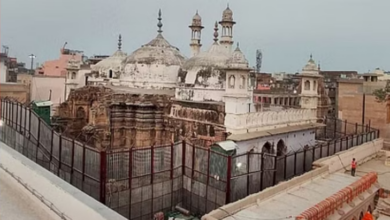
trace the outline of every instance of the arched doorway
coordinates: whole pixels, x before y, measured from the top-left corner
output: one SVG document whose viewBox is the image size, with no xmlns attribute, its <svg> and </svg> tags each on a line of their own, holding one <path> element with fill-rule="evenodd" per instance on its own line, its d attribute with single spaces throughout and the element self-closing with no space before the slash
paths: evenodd
<svg viewBox="0 0 390 220">
<path fill-rule="evenodd" d="M 372 209 L 370 204 L 368 207 L 368 210 L 366 210 L 372 214 Z"/>
<path fill-rule="evenodd" d="M 85 111 L 83 107 L 79 107 L 76 112 L 76 118 L 81 119 L 85 119 L 86 115 Z"/>
<path fill-rule="evenodd" d="M 359 218 L 359 220 L 362 220 L 364 215 L 363 212 L 361 212 Z"/>
<path fill-rule="evenodd" d="M 280 139 L 277 144 L 277 156 L 280 157 L 286 155 L 287 151 L 287 148 L 283 140 L 281 139 Z"/>
<path fill-rule="evenodd" d="M 268 142 L 267 142 L 263 145 L 262 150 L 263 153 L 272 154 L 272 145 Z"/>
</svg>

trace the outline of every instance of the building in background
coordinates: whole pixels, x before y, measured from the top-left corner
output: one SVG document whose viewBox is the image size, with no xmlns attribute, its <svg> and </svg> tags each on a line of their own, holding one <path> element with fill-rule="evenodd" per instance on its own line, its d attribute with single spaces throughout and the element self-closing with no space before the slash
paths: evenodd
<svg viewBox="0 0 390 220">
<path fill-rule="evenodd" d="M 60 104 L 66 100 L 66 76 L 57 76 L 37 75 L 33 75 L 31 79 L 31 84 L 30 88 L 31 92 L 31 101 L 39 102 L 42 101 L 50 101 L 53 103 L 52 108 L 52 115 L 56 114 L 57 109 Z"/>
<path fill-rule="evenodd" d="M 0 83 L 6 83 L 8 80 L 8 67 L 7 69 L 8 56 L 4 53 L 0 53 Z"/>
<path fill-rule="evenodd" d="M 67 68 L 69 60 L 73 59 L 81 62 L 83 58 L 83 52 L 81 51 L 71 50 L 62 48 L 60 51 L 60 56 L 58 59 L 54 60 L 47 61 L 40 67 L 36 67 L 38 68 L 34 71 L 36 75 L 57 76 L 66 76 L 67 72 Z"/>
<path fill-rule="evenodd" d="M 30 101 L 30 91 L 28 87 L 26 85 L 17 83 L 8 82 L 6 83 L 1 83 L 0 86 L 0 96 L 1 98 L 5 98 L 7 97 L 11 99 L 11 100 L 15 100 L 18 102 L 25 104 L 26 103 L 27 105 Z"/>
<path fill-rule="evenodd" d="M 325 89 L 328 95 L 331 102 L 331 106 L 329 109 L 328 116 L 332 117 L 336 117 L 337 116 L 336 107 L 336 96 L 337 96 L 336 92 L 337 84 L 337 80 L 342 79 L 358 79 L 359 76 L 357 71 L 322 71 L 321 69 L 320 73 L 324 78 Z"/>
<path fill-rule="evenodd" d="M 336 109 L 338 118 L 352 123 L 367 124 L 380 130 L 380 136 L 385 139 L 386 142 L 390 141 L 390 105 L 386 102 L 379 102 L 373 92 L 379 89 L 385 88 L 387 83 L 386 81 L 378 81 L 379 75 L 375 74 L 362 74 L 363 79 L 340 79 L 337 83 L 337 92 Z"/>
</svg>

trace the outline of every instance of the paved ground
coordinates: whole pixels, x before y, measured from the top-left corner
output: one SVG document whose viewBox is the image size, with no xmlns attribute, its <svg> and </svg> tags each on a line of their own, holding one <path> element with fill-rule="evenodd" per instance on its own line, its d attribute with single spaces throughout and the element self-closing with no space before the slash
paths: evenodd
<svg viewBox="0 0 390 220">
<path fill-rule="evenodd" d="M 7 173 L 4 170 L 0 169 L 0 219 L 9 220 L 52 220 L 53 218 L 43 209 L 41 204 L 38 204 L 28 196 L 29 191 L 25 190 L 21 190 L 19 186 L 16 186 L 14 181 L 12 177 Z"/>
<path fill-rule="evenodd" d="M 385 163 L 386 158 L 385 156 L 381 156 L 373 159 L 363 164 L 357 166 L 356 175 L 359 176 L 363 176 L 367 173 L 373 171 L 378 173 L 378 181 L 381 186 L 385 189 L 390 190 L 390 166 L 386 166 Z"/>
</svg>

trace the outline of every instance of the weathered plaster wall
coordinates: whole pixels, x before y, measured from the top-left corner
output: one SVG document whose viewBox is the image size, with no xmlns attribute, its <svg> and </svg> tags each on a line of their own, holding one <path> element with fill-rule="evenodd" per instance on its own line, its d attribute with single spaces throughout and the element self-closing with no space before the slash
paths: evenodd
<svg viewBox="0 0 390 220">
<path fill-rule="evenodd" d="M 315 146 L 315 129 L 310 130 L 306 130 L 277 135 L 273 136 L 250 140 L 238 142 L 236 142 L 238 146 L 237 154 L 245 153 L 253 149 L 255 153 L 256 152 L 261 152 L 264 145 L 268 142 L 273 146 L 273 152 L 277 153 L 277 144 L 281 139 L 287 148 L 286 154 L 288 153 L 300 150 L 306 145 L 311 146 Z"/>
<path fill-rule="evenodd" d="M 176 85 L 178 79 L 178 75 L 180 70 L 180 66 L 176 65 L 146 64 L 127 64 L 124 69 L 124 73 L 119 77 L 121 86 L 128 86 L 134 88 L 147 88 L 154 89 L 171 88 L 173 89 Z"/>
<path fill-rule="evenodd" d="M 218 141 L 224 139 L 224 135 L 225 129 L 223 125 L 224 119 L 224 105 L 220 103 L 205 103 L 174 101 L 171 110 L 169 117 L 169 121 L 170 127 L 174 129 L 174 139 L 176 140 L 184 138 L 188 140 L 194 140 L 196 139 L 208 141 Z"/>
<path fill-rule="evenodd" d="M 244 114 L 226 114 L 225 120 L 225 124 L 227 131 L 236 134 L 240 134 L 245 133 L 265 130 L 277 128 L 282 127 L 289 125 L 295 125 L 304 124 L 316 121 L 316 116 L 317 112 L 316 109 L 286 109 L 288 110 L 274 111 L 255 112 Z"/>
</svg>

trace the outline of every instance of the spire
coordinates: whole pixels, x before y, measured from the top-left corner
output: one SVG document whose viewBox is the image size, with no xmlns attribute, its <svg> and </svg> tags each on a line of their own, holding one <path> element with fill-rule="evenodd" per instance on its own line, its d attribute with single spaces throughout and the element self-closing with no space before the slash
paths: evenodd
<svg viewBox="0 0 390 220">
<path fill-rule="evenodd" d="M 218 23 L 216 20 L 214 30 L 214 42 L 217 43 L 218 41 Z"/>
<path fill-rule="evenodd" d="M 161 9 L 159 9 L 158 16 L 158 24 L 157 25 L 159 29 L 158 32 L 160 35 L 163 31 L 162 30 L 163 23 L 162 25 L 161 19 L 162 21 L 161 14 Z"/>
<path fill-rule="evenodd" d="M 312 52 L 310 55 L 310 59 L 312 59 Z"/>
<path fill-rule="evenodd" d="M 118 41 L 118 50 L 121 50 L 122 42 L 122 38 L 120 33 Z"/>
</svg>

